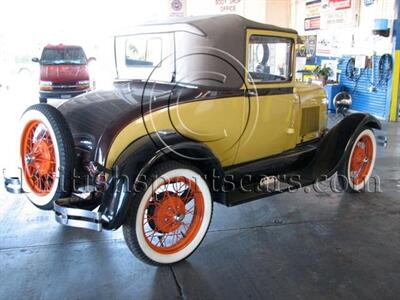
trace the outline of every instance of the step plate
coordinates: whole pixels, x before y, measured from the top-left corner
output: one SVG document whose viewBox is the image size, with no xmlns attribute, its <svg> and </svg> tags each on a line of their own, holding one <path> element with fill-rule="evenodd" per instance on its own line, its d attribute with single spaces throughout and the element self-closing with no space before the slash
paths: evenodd
<svg viewBox="0 0 400 300">
<path fill-rule="evenodd" d="M 60 205 L 57 200 L 54 203 L 55 218 L 57 222 L 63 225 L 67 226 L 87 229 L 97 231 L 102 231 L 101 217 L 101 213 L 88 210 L 81 209 L 64 206 Z"/>
</svg>

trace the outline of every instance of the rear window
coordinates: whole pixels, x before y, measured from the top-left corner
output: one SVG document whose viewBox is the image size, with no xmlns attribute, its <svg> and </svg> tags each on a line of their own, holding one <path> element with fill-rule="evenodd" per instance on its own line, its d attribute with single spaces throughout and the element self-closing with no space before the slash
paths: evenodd
<svg viewBox="0 0 400 300">
<path fill-rule="evenodd" d="M 161 38 L 155 37 L 148 38 L 139 36 L 135 37 L 129 38 L 126 41 L 125 58 L 125 62 L 127 66 L 132 67 L 154 67 L 161 63 L 162 57 L 162 42 Z"/>
<path fill-rule="evenodd" d="M 115 37 L 115 58 L 117 73 L 119 79 L 141 79 L 166 81 L 170 82 L 174 74 L 175 65 L 174 64 L 174 44 L 173 33 L 146 33 L 144 34 L 136 34 L 119 36 Z"/>
<path fill-rule="evenodd" d="M 84 52 L 82 48 L 78 47 L 69 47 L 65 48 L 44 48 L 41 59 L 41 64 L 72 64 L 83 65 L 87 63 L 86 57 Z"/>
</svg>

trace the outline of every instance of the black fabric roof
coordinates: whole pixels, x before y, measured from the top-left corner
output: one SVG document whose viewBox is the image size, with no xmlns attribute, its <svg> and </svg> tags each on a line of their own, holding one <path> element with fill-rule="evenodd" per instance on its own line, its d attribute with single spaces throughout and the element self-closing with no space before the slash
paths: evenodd
<svg viewBox="0 0 400 300">
<path fill-rule="evenodd" d="M 260 29 L 283 32 L 292 33 L 298 34 L 295 30 L 257 22 L 245 18 L 239 15 L 233 14 L 227 14 L 223 15 L 219 15 L 197 16 L 193 17 L 173 18 L 163 21 L 154 22 L 145 24 L 146 25 L 162 25 L 185 24 L 189 24 L 196 27 L 205 33 L 222 29 L 224 31 L 227 27 L 231 30 L 244 30 L 249 28 L 256 29 Z"/>
</svg>

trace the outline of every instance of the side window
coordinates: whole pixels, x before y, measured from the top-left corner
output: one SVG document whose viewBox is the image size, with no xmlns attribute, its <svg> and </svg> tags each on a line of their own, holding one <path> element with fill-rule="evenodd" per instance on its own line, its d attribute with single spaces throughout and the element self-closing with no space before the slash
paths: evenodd
<svg viewBox="0 0 400 300">
<path fill-rule="evenodd" d="M 174 75 L 175 66 L 174 61 L 174 33 L 146 33 L 142 34 L 137 34 L 116 36 L 114 39 L 115 61 L 115 65 L 118 79 L 140 79 L 164 81 L 170 82 Z"/>
<path fill-rule="evenodd" d="M 126 39 L 125 56 L 125 62 L 126 66 L 131 67 L 152 67 L 159 66 L 162 59 L 162 42 L 161 38 L 155 38 L 157 37 L 150 38 L 136 36 Z"/>
<path fill-rule="evenodd" d="M 293 44 L 293 40 L 288 38 L 256 35 L 252 35 L 250 38 L 248 61 L 248 80 L 256 83 L 269 82 L 286 82 L 291 80 L 291 56 Z"/>
</svg>

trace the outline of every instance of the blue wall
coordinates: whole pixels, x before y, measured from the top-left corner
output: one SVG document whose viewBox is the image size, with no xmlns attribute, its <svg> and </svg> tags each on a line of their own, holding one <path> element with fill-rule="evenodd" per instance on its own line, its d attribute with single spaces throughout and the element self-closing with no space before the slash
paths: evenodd
<svg viewBox="0 0 400 300">
<path fill-rule="evenodd" d="M 387 118 L 388 107 L 390 103 L 389 99 L 390 89 L 390 81 L 378 86 L 379 66 L 379 62 L 380 56 L 375 56 L 375 63 L 374 67 L 375 71 L 374 82 L 377 89 L 375 93 L 369 91 L 372 73 L 372 69 L 366 69 L 362 70 L 362 75 L 359 80 L 356 88 L 354 91 L 355 82 L 351 81 L 346 78 L 345 72 L 347 63 L 350 58 L 350 55 L 340 58 L 338 68 L 341 72 L 340 79 L 340 83 L 344 86 L 346 91 L 352 92 L 352 97 L 353 101 L 352 110 L 355 110 L 370 113 L 378 117 Z"/>
<path fill-rule="evenodd" d="M 345 75 L 346 65 L 351 56 L 344 56 L 338 59 L 339 63 L 337 68 L 341 71 L 340 78 L 340 83 L 344 86 L 345 90 L 352 93 L 353 104 L 351 109 L 357 111 L 368 112 L 378 117 L 387 119 L 390 105 L 390 101 L 391 91 L 390 86 L 391 82 L 390 78 L 388 83 L 383 85 L 377 86 L 377 91 L 373 93 L 369 92 L 369 90 L 372 73 L 370 69 L 362 71 L 362 75 L 359 80 L 356 88 L 354 91 L 355 82 L 348 80 Z M 375 56 L 375 63 L 374 67 L 375 71 L 374 82 L 376 86 L 378 83 L 379 62 L 380 56 Z M 316 57 L 316 64 L 321 64 L 321 60 L 333 60 L 338 58 L 330 57 Z"/>
</svg>

